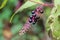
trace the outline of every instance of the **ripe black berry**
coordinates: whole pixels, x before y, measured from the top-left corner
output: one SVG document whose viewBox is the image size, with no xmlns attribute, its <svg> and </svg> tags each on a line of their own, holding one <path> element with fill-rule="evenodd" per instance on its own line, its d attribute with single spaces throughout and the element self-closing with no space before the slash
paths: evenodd
<svg viewBox="0 0 60 40">
<path fill-rule="evenodd" d="M 36 17 L 36 14 L 32 14 L 33 17 Z"/>
<path fill-rule="evenodd" d="M 32 20 L 30 18 L 29 23 L 32 23 Z"/>
<path fill-rule="evenodd" d="M 36 13 L 34 12 L 36 11 L 32 11 L 32 14 Z"/>
<path fill-rule="evenodd" d="M 31 19 L 34 17 L 30 16 L 30 20 Z"/>
<path fill-rule="evenodd" d="M 35 22 L 32 23 L 35 24 Z"/>
</svg>

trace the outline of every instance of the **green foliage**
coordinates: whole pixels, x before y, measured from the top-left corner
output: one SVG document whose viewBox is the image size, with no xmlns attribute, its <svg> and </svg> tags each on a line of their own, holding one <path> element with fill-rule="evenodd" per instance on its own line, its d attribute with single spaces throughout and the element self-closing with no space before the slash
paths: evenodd
<svg viewBox="0 0 60 40">
<path fill-rule="evenodd" d="M 42 30 L 42 25 L 41 24 L 37 24 L 37 22 L 34 26 L 33 24 L 31 29 L 33 29 L 31 31 L 33 32 L 32 35 L 28 33 L 27 33 L 22 36 L 19 35 L 19 32 L 22 28 L 26 21 L 29 16 L 30 14 L 31 16 L 31 11 L 32 11 L 38 6 L 40 6 L 40 4 L 32 2 L 28 0 L 23 0 L 26 2 L 24 3 L 23 4 L 23 5 L 17 9 L 18 10 L 14 12 L 15 6 L 17 5 L 18 1 L 19 0 L 4 0 L 2 3 L 0 0 L 1 5 L 0 6 L 0 39 L 3 40 L 4 40 L 3 33 L 4 24 L 4 20 L 10 21 L 13 25 L 12 26 L 11 31 L 13 35 L 12 40 L 19 40 L 17 39 L 26 40 L 40 40 L 37 38 L 43 38 L 43 32 L 41 32 Z M 46 25 L 46 31 L 49 32 L 50 28 L 52 30 L 52 34 L 54 38 L 55 39 L 60 40 L 60 0 L 54 0 L 54 7 L 53 8 L 47 7 L 44 8 L 44 17 L 45 15 L 44 19 L 46 16 L 46 20 L 45 23 L 46 21 L 45 27 Z M 45 3 L 45 0 L 32 0 L 36 2 L 40 2 L 44 1 Z M 34 33 L 36 34 L 33 34 Z M 39 35 L 36 35 L 37 34 Z"/>
<path fill-rule="evenodd" d="M 59 1 L 57 0 L 55 0 L 56 4 L 55 8 L 54 6 L 51 12 L 51 14 L 48 18 L 46 23 L 47 29 L 48 32 L 51 28 L 53 36 L 56 40 L 60 40 L 60 8 Z"/>
</svg>

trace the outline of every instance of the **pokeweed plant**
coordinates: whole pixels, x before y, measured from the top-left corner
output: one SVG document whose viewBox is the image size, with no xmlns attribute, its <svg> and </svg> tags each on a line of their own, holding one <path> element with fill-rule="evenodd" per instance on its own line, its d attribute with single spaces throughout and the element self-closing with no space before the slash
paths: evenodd
<svg viewBox="0 0 60 40">
<path fill-rule="evenodd" d="M 29 1 L 28 1 L 17 10 L 12 16 L 10 20 L 10 22 L 11 22 L 15 14 L 17 14 L 17 13 L 20 9 L 20 13 L 23 9 L 25 9 L 31 6 L 38 4 L 40 4 L 44 6 L 49 6 L 50 8 L 50 5 L 49 4 L 45 4 L 41 2 L 42 3 L 38 2 L 29 0 Z M 30 2 L 32 4 L 30 5 L 27 6 L 27 4 Z M 51 4 L 51 6 L 52 6 L 52 5 Z M 26 7 L 25 8 L 25 6 L 26 6 Z"/>
<path fill-rule="evenodd" d="M 18 0 L 18 2 L 16 0 L 14 1 L 14 0 L 4 0 L 2 3 L 0 7 L 0 11 L 1 9 L 3 10 L 3 12 L 0 12 L 1 14 L 0 14 L 1 15 L 0 18 L 2 19 L 0 20 L 0 24 L 3 22 L 4 19 L 9 20 L 9 22 L 8 23 L 11 23 L 12 25 L 11 28 L 8 29 L 12 32 L 12 40 L 16 40 L 16 39 L 14 39 L 15 37 L 17 38 L 16 35 L 19 34 L 20 36 L 17 36 L 19 37 L 25 33 L 26 33 L 26 32 L 29 33 L 28 31 L 29 31 L 30 28 L 33 28 L 35 30 L 36 28 L 35 29 L 33 27 L 31 27 L 32 25 L 37 24 L 38 25 L 37 23 L 39 23 L 39 19 L 41 19 L 44 20 L 43 23 L 39 25 L 41 27 L 42 24 L 44 25 L 44 27 L 46 27 L 46 30 L 43 28 L 43 34 L 47 30 L 48 33 L 49 33 L 49 31 L 52 31 L 52 35 L 53 37 L 52 38 L 53 38 L 53 40 L 60 40 L 60 36 L 59 35 L 60 35 L 59 31 L 60 33 L 59 26 L 60 26 L 60 13 L 59 14 L 60 10 L 59 7 L 60 7 L 60 5 L 59 5 L 59 0 L 51 0 L 55 2 L 49 3 L 49 2 L 42 2 L 42 0 Z M 37 32 L 37 30 L 35 32 L 32 30 L 33 32 L 32 32 L 32 35 L 33 33 L 36 33 L 36 34 L 39 33 L 38 35 L 39 36 L 39 35 L 41 36 L 40 33 L 42 33 L 42 32 L 39 31 Z M 10 26 L 4 26 L 4 27 L 10 27 Z M 15 3 L 17 3 L 17 7 Z M 44 20 L 46 16 L 46 20 Z M 44 38 L 40 40 L 44 40 Z M 45 9 L 42 11 L 42 9 Z M 17 19 L 20 18 L 20 20 Z M 46 39 L 46 40 L 49 40 L 49 39 Z M 40 17 L 43 16 L 42 18 Z M 9 2 L 11 2 L 10 4 Z M 41 7 L 41 5 L 43 6 Z M 32 13 L 32 15 L 30 15 Z M 23 14 L 23 16 L 21 16 Z M 7 16 L 6 18 L 5 16 Z M 21 17 L 23 18 L 21 19 Z M 2 26 L 1 28 L 3 28 Z M 1 35 L 2 33 L 0 33 Z M 10 5 L 13 4 L 13 5 Z M 11 6 L 14 6 L 14 7 Z M 44 16 L 43 16 L 44 13 Z M 20 3 L 22 3 L 20 4 Z M 15 8 L 13 9 L 13 8 Z M 13 10 L 11 11 L 11 10 Z M 5 14 L 5 13 L 7 13 Z M 24 14 L 24 13 L 26 13 Z M 27 17 L 25 18 L 25 17 Z M 46 21 L 44 22 L 44 21 Z M 2 30 L 0 29 L 0 30 Z M 35 37 L 35 38 L 37 38 Z M 37 40 L 35 39 L 35 40 Z M 7 4 L 7 5 L 6 5 Z M 16 6 L 16 7 L 15 7 Z M 37 8 L 36 7 L 37 7 Z M 2 9 L 3 8 L 3 9 Z M 52 10 L 51 10 L 52 9 Z M 34 10 L 34 11 L 33 11 Z M 32 12 L 31 11 L 32 11 Z M 29 13 L 30 12 L 30 13 Z M 13 13 L 13 14 L 12 14 Z M 4 15 L 3 14 L 4 14 Z M 27 15 L 28 14 L 28 15 Z M 25 16 L 26 15 L 26 16 Z M 29 16 L 28 15 L 29 15 Z M 45 17 L 44 16 L 45 16 Z M 26 21 L 27 20 L 27 21 Z M 45 24 L 46 23 L 46 24 Z M 8 24 L 7 24 L 8 25 Z M 42 26 L 43 27 L 43 26 Z M 7 28 L 6 28 L 7 29 Z M 30 34 L 31 34 L 31 33 Z M 49 36 L 48 36 L 49 37 Z M 33 39 L 32 39 L 33 40 Z"/>
</svg>

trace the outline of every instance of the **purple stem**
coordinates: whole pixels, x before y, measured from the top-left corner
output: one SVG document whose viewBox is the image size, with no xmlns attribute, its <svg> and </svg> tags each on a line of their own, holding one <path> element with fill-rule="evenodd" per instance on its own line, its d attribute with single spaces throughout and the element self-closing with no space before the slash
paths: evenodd
<svg viewBox="0 0 60 40">
<path fill-rule="evenodd" d="M 31 26 L 31 22 L 30 24 L 28 20 L 26 24 L 25 22 L 25 24 L 22 29 L 22 30 L 19 31 L 19 35 L 23 35 L 27 30 L 28 32 L 28 30 Z"/>
<path fill-rule="evenodd" d="M 31 23 L 29 22 L 30 18 L 26 19 L 28 20 L 24 25 L 22 29 L 22 30 L 19 31 L 19 35 L 23 35 L 26 31 L 29 31 L 27 30 L 31 27 Z M 36 8 L 36 12 L 34 9 L 36 16 L 38 16 L 39 17 L 41 13 L 38 12 L 41 11 L 43 7 L 40 7 L 40 6 Z M 33 18 L 33 20 L 34 20 L 34 19 Z"/>
<path fill-rule="evenodd" d="M 18 0 L 18 2 L 16 6 L 15 11 L 22 6 L 24 0 Z"/>
</svg>

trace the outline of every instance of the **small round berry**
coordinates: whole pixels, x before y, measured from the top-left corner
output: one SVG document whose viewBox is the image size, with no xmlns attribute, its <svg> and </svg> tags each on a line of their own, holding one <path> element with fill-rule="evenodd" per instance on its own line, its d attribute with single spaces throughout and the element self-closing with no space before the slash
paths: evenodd
<svg viewBox="0 0 60 40">
<path fill-rule="evenodd" d="M 36 17 L 36 14 L 31 15 L 34 17 Z"/>
<path fill-rule="evenodd" d="M 30 20 L 31 19 L 34 17 L 30 16 Z"/>
<path fill-rule="evenodd" d="M 29 23 L 32 23 L 32 20 L 30 18 Z"/>
<path fill-rule="evenodd" d="M 33 26 L 35 23 L 36 22 L 33 22 Z"/>
<path fill-rule="evenodd" d="M 36 13 L 34 12 L 36 11 L 32 11 L 32 14 Z"/>
<path fill-rule="evenodd" d="M 37 21 L 37 19 L 35 18 L 33 23 L 34 25 Z"/>
</svg>

